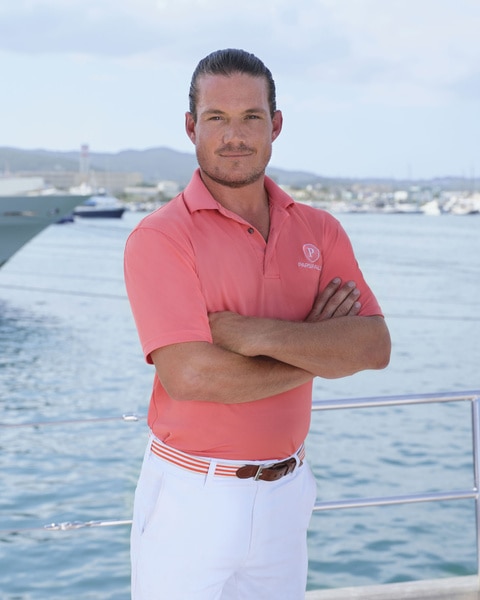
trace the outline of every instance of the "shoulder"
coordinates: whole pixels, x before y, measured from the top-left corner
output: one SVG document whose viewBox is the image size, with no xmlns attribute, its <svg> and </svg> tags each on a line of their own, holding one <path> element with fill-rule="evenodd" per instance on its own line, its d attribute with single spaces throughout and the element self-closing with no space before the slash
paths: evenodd
<svg viewBox="0 0 480 600">
<path fill-rule="evenodd" d="M 141 219 L 131 232 L 128 238 L 151 234 L 163 234 L 175 238 L 181 236 L 182 231 L 188 230 L 189 226 L 189 212 L 185 206 L 183 199 L 183 194 L 179 195 Z"/>
<path fill-rule="evenodd" d="M 287 210 L 291 216 L 310 222 L 316 226 L 323 225 L 328 227 L 337 228 L 340 224 L 332 214 L 325 210 L 305 203 L 294 200 L 290 195 L 270 178 L 266 176 L 265 185 L 269 196 L 277 208 Z"/>
<path fill-rule="evenodd" d="M 291 207 L 291 214 L 295 217 L 311 224 L 312 227 L 316 229 L 321 228 L 322 230 L 335 232 L 343 228 L 337 218 L 332 215 L 331 213 L 324 209 L 313 206 L 300 202 L 295 201 Z"/>
<path fill-rule="evenodd" d="M 154 229 L 163 227 L 169 223 L 184 219 L 187 212 L 183 198 L 183 193 L 180 193 L 175 197 L 144 217 L 137 225 L 134 229 L 140 229 L 149 228 Z"/>
<path fill-rule="evenodd" d="M 186 208 L 181 194 L 166 204 L 144 217 L 134 228 L 127 237 L 125 248 L 126 257 L 147 257 L 151 260 L 155 256 L 159 256 L 172 251 L 188 254 L 191 246 L 190 241 L 191 221 L 189 212 Z"/>
</svg>

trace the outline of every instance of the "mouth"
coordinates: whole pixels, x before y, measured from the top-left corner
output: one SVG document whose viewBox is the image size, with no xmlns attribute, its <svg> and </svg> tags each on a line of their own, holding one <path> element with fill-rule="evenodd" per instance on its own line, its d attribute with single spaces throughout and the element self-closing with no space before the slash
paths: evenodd
<svg viewBox="0 0 480 600">
<path fill-rule="evenodd" d="M 232 159 L 239 159 L 246 158 L 252 155 L 254 153 L 219 153 L 219 156 L 223 158 Z"/>
<path fill-rule="evenodd" d="M 244 148 L 231 149 L 227 148 L 222 148 L 217 151 L 218 155 L 224 158 L 241 158 L 248 157 L 254 154 L 254 150 L 249 148 L 244 147 Z"/>
</svg>

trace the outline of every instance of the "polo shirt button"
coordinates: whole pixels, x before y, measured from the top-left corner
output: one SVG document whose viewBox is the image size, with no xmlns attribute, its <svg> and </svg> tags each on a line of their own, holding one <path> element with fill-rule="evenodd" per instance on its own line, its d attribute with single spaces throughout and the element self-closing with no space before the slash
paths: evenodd
<svg viewBox="0 0 480 600">
<path fill-rule="evenodd" d="M 254 232 L 254 228 L 250 227 L 249 226 L 248 230 L 247 230 L 249 234 L 253 234 Z"/>
</svg>

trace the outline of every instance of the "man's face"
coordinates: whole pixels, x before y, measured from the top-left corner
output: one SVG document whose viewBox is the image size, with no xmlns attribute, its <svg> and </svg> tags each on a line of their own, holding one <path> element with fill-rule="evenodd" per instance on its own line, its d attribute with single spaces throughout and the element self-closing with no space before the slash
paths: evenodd
<svg viewBox="0 0 480 600">
<path fill-rule="evenodd" d="M 262 77 L 253 77 L 239 72 L 230 76 L 202 75 L 197 82 L 197 119 L 195 123 L 190 112 L 186 114 L 186 131 L 196 148 L 197 159 L 203 174 L 216 182 L 229 187 L 240 187 L 251 184 L 261 178 L 270 159 L 273 140 L 280 134 L 282 123 L 281 111 L 276 111 L 272 120 L 268 99 L 267 81 Z"/>
</svg>

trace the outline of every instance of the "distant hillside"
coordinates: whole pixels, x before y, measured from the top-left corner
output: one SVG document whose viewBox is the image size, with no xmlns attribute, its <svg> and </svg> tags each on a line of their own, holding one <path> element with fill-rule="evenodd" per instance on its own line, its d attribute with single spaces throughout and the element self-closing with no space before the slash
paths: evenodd
<svg viewBox="0 0 480 600">
<path fill-rule="evenodd" d="M 78 170 L 79 166 L 79 152 L 76 158 L 72 157 L 72 153 L 60 153 L 41 150 L 25 150 L 14 148 L 0 147 L 0 173 L 16 173 L 20 171 L 51 171 L 58 170 L 69 171 Z"/>
<path fill-rule="evenodd" d="M 197 166 L 195 154 L 182 152 L 164 147 L 159 147 L 142 150 L 125 150 L 115 153 L 90 153 L 90 168 L 97 171 L 126 172 L 140 172 L 145 183 L 155 183 L 161 180 L 172 180 L 182 184 L 187 184 L 193 171 Z M 375 178 L 322 177 L 310 172 L 284 170 L 268 166 L 267 173 L 280 184 L 301 187 L 318 183 L 328 185 L 347 187 L 352 184 L 371 185 L 388 185 L 398 189 L 403 189 L 412 185 L 434 187 L 446 190 L 470 190 L 479 188 L 479 182 L 468 178 L 444 176 L 429 180 L 402 180 Z M 7 147 L 0 147 L 0 174 L 5 173 L 61 171 L 78 171 L 80 162 L 80 151 L 59 152 L 41 149 L 29 150 Z"/>
<path fill-rule="evenodd" d="M 152 183 L 161 180 L 172 180 L 184 184 L 190 180 L 192 172 L 197 166 L 195 154 L 180 152 L 164 147 L 141 150 L 124 150 L 117 153 L 100 153 L 90 152 L 90 168 L 99 171 L 126 172 L 141 172 L 145 183 Z M 30 171 L 78 171 L 80 162 L 80 151 L 59 152 L 40 149 L 36 150 L 25 150 L 13 148 L 3 147 L 0 150 L 0 171 L 13 173 Z M 311 173 L 290 171 L 269 167 L 268 174 L 280 184 L 298 186 L 302 186 L 322 181 L 321 177 Z"/>
</svg>

